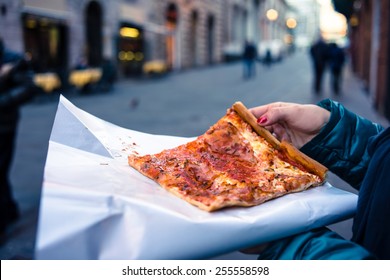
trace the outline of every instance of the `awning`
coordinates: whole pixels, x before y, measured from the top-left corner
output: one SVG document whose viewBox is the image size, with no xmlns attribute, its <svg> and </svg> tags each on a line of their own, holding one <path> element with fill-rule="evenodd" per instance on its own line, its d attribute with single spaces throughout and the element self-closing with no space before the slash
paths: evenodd
<svg viewBox="0 0 390 280">
<path fill-rule="evenodd" d="M 121 21 L 128 22 L 130 22 L 141 27 L 142 27 L 143 30 L 159 34 L 168 35 L 172 32 L 163 25 L 160 25 L 156 23 L 148 22 L 145 14 L 145 10 L 139 7 L 122 3 L 120 7 L 120 17 Z"/>
<path fill-rule="evenodd" d="M 68 19 L 71 13 L 67 10 L 66 1 L 64 0 L 54 0 L 50 1 L 40 0 L 25 0 L 22 10 L 24 13 L 33 14 L 39 16 L 52 18 L 64 20 Z"/>
</svg>

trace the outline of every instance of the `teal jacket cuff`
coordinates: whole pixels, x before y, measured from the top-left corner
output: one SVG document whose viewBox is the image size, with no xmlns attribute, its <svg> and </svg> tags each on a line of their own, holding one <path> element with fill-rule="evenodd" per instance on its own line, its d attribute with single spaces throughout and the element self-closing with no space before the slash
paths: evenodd
<svg viewBox="0 0 390 280">
<path fill-rule="evenodd" d="M 329 122 L 323 127 L 318 135 L 300 149 L 301 151 L 321 163 L 334 173 L 357 189 L 359 189 L 362 180 L 365 174 L 371 156 L 367 150 L 367 146 L 371 137 L 380 133 L 383 129 L 383 127 L 351 112 L 339 103 L 328 99 L 326 99 L 318 103 L 319 106 L 331 112 Z"/>
</svg>

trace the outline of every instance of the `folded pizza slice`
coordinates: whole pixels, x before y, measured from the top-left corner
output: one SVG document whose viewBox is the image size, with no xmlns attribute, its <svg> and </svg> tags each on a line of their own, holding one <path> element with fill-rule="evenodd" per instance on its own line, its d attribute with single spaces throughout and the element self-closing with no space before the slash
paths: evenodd
<svg viewBox="0 0 390 280">
<path fill-rule="evenodd" d="M 309 158 L 287 143 L 280 143 L 266 130 L 257 125 L 253 115 L 240 102 L 234 104 L 221 119 L 195 140 L 172 149 L 168 149 L 156 154 L 140 156 L 133 154 L 128 157 L 129 165 L 158 183 L 164 188 L 182 199 L 207 211 L 213 211 L 227 207 L 238 206 L 253 206 L 292 192 L 298 192 L 320 184 L 324 181 L 326 168 Z"/>
</svg>

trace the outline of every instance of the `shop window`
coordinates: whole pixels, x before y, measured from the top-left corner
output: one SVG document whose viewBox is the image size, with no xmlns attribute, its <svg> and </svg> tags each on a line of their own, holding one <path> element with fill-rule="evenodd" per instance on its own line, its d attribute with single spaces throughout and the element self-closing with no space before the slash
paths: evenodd
<svg viewBox="0 0 390 280">
<path fill-rule="evenodd" d="M 37 72 L 49 72 L 47 71 L 63 72 L 67 66 L 67 28 L 65 24 L 59 20 L 45 17 L 28 14 L 22 15 L 23 31 L 25 50 L 31 57 L 34 69 Z"/>
<path fill-rule="evenodd" d="M 127 23 L 123 23 L 120 27 L 118 33 L 118 47 L 117 58 L 120 71 L 124 76 L 131 76 L 138 75 L 142 73 L 142 68 L 144 61 L 144 52 L 143 29 L 139 26 Z"/>
</svg>

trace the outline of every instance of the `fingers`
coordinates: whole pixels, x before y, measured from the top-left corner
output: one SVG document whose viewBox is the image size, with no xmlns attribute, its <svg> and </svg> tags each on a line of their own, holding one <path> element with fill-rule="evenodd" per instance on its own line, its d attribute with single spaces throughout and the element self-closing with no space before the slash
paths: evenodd
<svg viewBox="0 0 390 280">
<path fill-rule="evenodd" d="M 309 141 L 319 133 L 321 129 L 329 120 L 330 116 L 330 112 L 325 109 L 315 105 L 308 104 L 304 105 L 292 103 L 277 102 L 266 105 L 252 108 L 251 111 L 257 119 L 258 124 L 269 130 L 279 141 L 286 140 L 292 143 L 297 147 L 300 147 Z"/>
<path fill-rule="evenodd" d="M 268 111 L 273 108 L 277 107 L 281 107 L 286 106 L 284 105 L 288 103 L 276 102 L 274 103 L 272 103 L 265 105 L 252 108 L 250 110 L 255 117 L 258 118 L 263 115 Z"/>
<path fill-rule="evenodd" d="M 291 142 L 292 140 L 290 134 L 289 136 L 289 131 L 286 127 L 281 124 L 277 123 L 274 124 L 269 126 L 265 126 L 265 128 L 269 131 L 280 141 L 285 140 Z"/>
<path fill-rule="evenodd" d="M 288 129 L 282 125 L 278 123 L 275 123 L 275 125 L 273 125 L 273 133 L 279 141 L 286 140 L 290 142 L 291 140 L 291 139 L 288 133 Z"/>
<path fill-rule="evenodd" d="M 294 105 L 294 103 L 280 102 L 276 102 L 272 103 L 269 103 L 269 104 L 256 107 L 250 109 L 250 110 L 257 118 L 261 116 L 270 110 L 272 110 L 276 108 L 281 108 L 290 106 Z"/>
<path fill-rule="evenodd" d="M 251 109 L 251 111 L 256 117 L 259 124 L 263 126 L 268 126 L 287 121 L 289 119 L 293 116 L 297 108 L 295 104 L 291 103 L 278 102 L 272 103 L 267 105 L 261 106 Z"/>
</svg>

